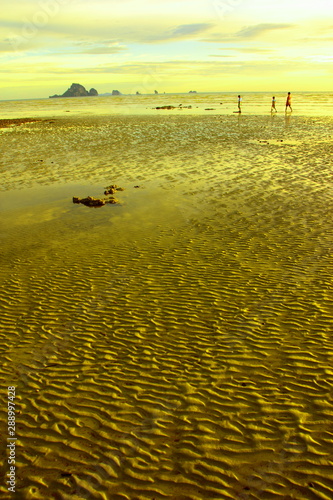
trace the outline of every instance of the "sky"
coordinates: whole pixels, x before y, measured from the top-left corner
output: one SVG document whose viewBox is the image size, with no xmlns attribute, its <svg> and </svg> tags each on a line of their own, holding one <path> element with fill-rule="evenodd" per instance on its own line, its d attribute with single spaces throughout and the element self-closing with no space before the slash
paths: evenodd
<svg viewBox="0 0 333 500">
<path fill-rule="evenodd" d="M 333 79 L 333 0 L 282 0 L 275 2 L 268 0 L 30 0 L 13 0 L 2 4 L 0 18 L 0 99 L 41 98 L 64 93 L 72 83 L 78 83 L 102 93 L 118 90 L 125 94 L 163 92 L 188 92 L 193 89 L 198 92 L 295 91 L 331 91 Z"/>
</svg>

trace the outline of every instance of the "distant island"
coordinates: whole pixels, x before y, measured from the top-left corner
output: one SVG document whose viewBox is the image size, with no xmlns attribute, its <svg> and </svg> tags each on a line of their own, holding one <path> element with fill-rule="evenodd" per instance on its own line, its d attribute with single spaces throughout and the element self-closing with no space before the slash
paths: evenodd
<svg viewBox="0 0 333 500">
<path fill-rule="evenodd" d="M 195 94 L 198 92 L 196 91 L 190 90 L 189 93 L 192 94 L 190 93 Z"/>
<path fill-rule="evenodd" d="M 112 93 L 108 93 L 100 94 L 100 96 L 119 96 L 123 94 L 120 91 L 116 90 L 112 90 Z"/>
<path fill-rule="evenodd" d="M 60 95 L 56 94 L 52 96 L 48 96 L 51 98 L 70 97 L 75 97 L 94 96 L 98 96 L 98 93 L 96 89 L 92 88 L 88 91 L 85 88 L 85 87 L 79 84 L 75 83 L 74 82 L 71 86 L 64 94 Z"/>
</svg>

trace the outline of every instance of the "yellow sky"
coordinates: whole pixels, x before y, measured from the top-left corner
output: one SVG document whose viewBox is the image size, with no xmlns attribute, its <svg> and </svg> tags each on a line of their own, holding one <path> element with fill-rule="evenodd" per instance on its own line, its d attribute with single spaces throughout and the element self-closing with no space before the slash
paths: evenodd
<svg viewBox="0 0 333 500">
<path fill-rule="evenodd" d="M 331 0 L 293 0 L 282 0 L 278 3 L 265 0 L 160 0 L 95 0 L 13 0 L 2 7 L 0 33 L 1 78 L 0 83 L 1 99 L 46 97 L 56 93 L 61 94 L 74 82 L 83 84 L 88 89 L 94 86 L 101 94 L 117 89 L 124 93 L 151 93 L 156 89 L 161 92 L 187 92 L 192 89 L 199 91 L 242 91 L 331 90 L 333 71 L 333 4 Z"/>
</svg>

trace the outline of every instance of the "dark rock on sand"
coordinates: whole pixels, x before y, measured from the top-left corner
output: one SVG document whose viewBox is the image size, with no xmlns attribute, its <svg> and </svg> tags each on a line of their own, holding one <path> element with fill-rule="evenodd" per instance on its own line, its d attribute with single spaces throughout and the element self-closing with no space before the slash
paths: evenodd
<svg viewBox="0 0 333 500">
<path fill-rule="evenodd" d="M 154 109 L 166 109 L 170 110 L 175 109 L 175 107 L 170 105 L 166 105 L 166 106 L 157 107 Z"/>
</svg>

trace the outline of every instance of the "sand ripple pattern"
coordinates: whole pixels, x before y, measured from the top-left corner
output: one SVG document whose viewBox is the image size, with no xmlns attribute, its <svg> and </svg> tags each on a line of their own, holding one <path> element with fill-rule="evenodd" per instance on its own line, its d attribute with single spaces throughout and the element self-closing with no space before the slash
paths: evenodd
<svg viewBox="0 0 333 500">
<path fill-rule="evenodd" d="M 49 190 L 64 181 L 90 180 L 92 186 L 106 178 L 125 186 L 123 206 L 92 210 L 72 205 L 61 195 L 48 206 L 43 197 L 27 208 L 5 208 L 1 240 L 1 386 L 16 385 L 18 397 L 17 433 L 18 499 L 189 500 L 332 499 L 333 392 L 332 285 L 332 201 L 328 155 L 332 121 L 300 119 L 286 128 L 285 121 L 266 123 L 264 117 L 228 124 L 220 118 L 125 117 L 109 120 L 43 122 L 9 133 L 2 176 L 9 195 L 20 198 L 27 186 L 47 184 Z M 20 152 L 23 139 L 29 152 L 13 161 L 15 143 Z M 2 435 L 6 435 L 5 414 L 1 407 Z M 48 138 L 55 139 L 53 151 L 48 155 Z M 10 498 L 3 482 L 0 487 L 2 498 Z M 3 444 L 1 454 L 6 475 L 6 450 Z M 145 189 L 131 190 L 134 182 Z M 44 132 L 46 139 L 35 141 Z M 276 145 L 282 137 L 286 145 Z"/>
</svg>

